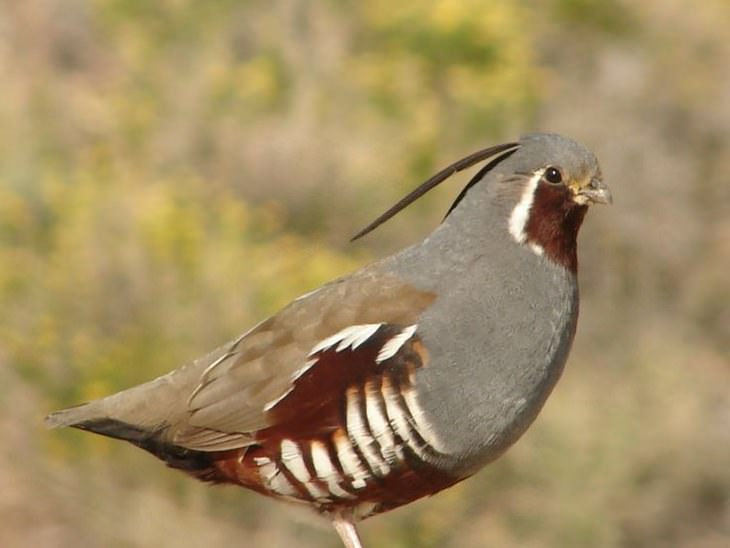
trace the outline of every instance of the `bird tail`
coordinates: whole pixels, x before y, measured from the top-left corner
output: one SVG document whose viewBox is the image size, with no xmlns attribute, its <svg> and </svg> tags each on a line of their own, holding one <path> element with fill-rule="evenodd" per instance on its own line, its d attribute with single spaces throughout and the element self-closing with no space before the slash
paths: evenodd
<svg viewBox="0 0 730 548">
<path fill-rule="evenodd" d="M 146 428 L 127 423 L 109 416 L 106 407 L 106 400 L 103 399 L 82 404 L 50 413 L 45 419 L 45 423 L 48 428 L 72 427 L 110 437 L 127 441 L 138 444 L 154 435 L 153 431 Z"/>
<path fill-rule="evenodd" d="M 187 396 L 199 377 L 199 370 L 202 364 L 194 363 L 176 371 L 142 384 L 103 398 L 51 413 L 45 419 L 46 426 L 50 428 L 71 427 L 137 443 L 152 436 L 165 436 L 165 432 L 171 424 L 175 424 L 186 411 Z"/>
<path fill-rule="evenodd" d="M 98 401 L 89 402 L 53 412 L 45 417 L 45 423 L 48 428 L 72 427 L 77 425 L 100 417 L 103 413 L 99 405 L 103 400 Z"/>
<path fill-rule="evenodd" d="M 188 396 L 198 383 L 201 375 L 210 362 L 224 351 L 226 347 L 221 347 L 209 355 L 167 374 L 142 384 L 103 398 L 51 413 L 44 419 L 47 428 L 73 427 L 98 433 L 107 436 L 134 441 L 143 433 L 159 433 L 171 424 L 175 424 L 186 413 Z"/>
<path fill-rule="evenodd" d="M 132 424 L 109 415 L 115 413 L 114 408 L 119 406 L 119 396 L 126 392 L 51 413 L 44 419 L 48 428 L 72 427 L 128 442 L 152 454 L 166 463 L 169 467 L 181 470 L 200 480 L 217 483 L 221 480 L 214 467 L 209 454 L 201 451 L 191 450 L 165 441 L 165 424 L 156 426 Z M 141 394 L 132 392 L 133 397 Z M 128 393 L 124 399 L 130 399 Z M 146 387 L 143 385 L 135 389 Z M 147 392 L 142 390 L 142 394 Z"/>
</svg>

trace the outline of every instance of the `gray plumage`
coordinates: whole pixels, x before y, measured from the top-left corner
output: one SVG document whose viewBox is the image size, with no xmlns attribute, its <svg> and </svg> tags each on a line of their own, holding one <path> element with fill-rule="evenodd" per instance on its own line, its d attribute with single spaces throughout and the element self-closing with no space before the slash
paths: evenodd
<svg viewBox="0 0 730 548">
<path fill-rule="evenodd" d="M 522 147 L 492 170 L 483 183 L 474 185 L 459 205 L 430 236 L 420 243 L 383 261 L 383 268 L 421 289 L 435 292 L 440 297 L 422 316 L 418 326 L 435 366 L 423 369 L 419 379 L 419 393 L 437 433 L 451 451 L 463 457 L 462 464 L 470 471 L 495 458 L 529 426 L 560 376 L 575 332 L 578 313 L 578 287 L 576 275 L 523 245 L 516 245 L 506 228 L 510 216 L 525 187 L 510 178 L 516 173 L 530 174 L 547 165 L 559 164 L 577 179 L 601 173 L 596 158 L 587 148 L 566 138 L 550 134 L 534 134 L 521 138 Z"/>
<path fill-rule="evenodd" d="M 575 240 L 587 203 L 611 201 L 594 155 L 582 145 L 554 134 L 534 134 L 523 137 L 517 146 L 494 149 L 501 154 L 479 178 L 470 183 L 441 225 L 421 242 L 299 298 L 237 339 L 204 357 L 155 380 L 100 400 L 50 414 L 46 421 L 50 427 L 74 426 L 131 441 L 161 456 L 163 447 L 173 448 L 174 459 L 186 459 L 189 451 L 196 454 L 265 445 L 257 434 L 285 419 L 270 410 L 286 401 L 298 380 L 330 352 L 331 357 L 344 356 L 343 347 L 316 346 L 353 326 L 375 326 L 358 332 L 374 339 L 379 326 L 417 326 L 411 342 L 423 344 L 413 382 L 417 403 L 410 407 L 381 396 L 388 411 L 413 410 L 413 435 L 424 440 L 410 448 L 428 465 L 456 480 L 467 476 L 500 455 L 532 423 L 562 372 L 575 332 L 578 313 L 578 285 L 573 261 Z M 339 512 L 321 501 L 319 507 L 334 515 L 339 532 L 357 517 L 358 511 Z M 407 438 L 390 417 L 389 436 Z M 396 356 L 390 367 L 405 376 L 402 356 Z M 383 441 L 370 424 L 372 438 Z"/>
</svg>

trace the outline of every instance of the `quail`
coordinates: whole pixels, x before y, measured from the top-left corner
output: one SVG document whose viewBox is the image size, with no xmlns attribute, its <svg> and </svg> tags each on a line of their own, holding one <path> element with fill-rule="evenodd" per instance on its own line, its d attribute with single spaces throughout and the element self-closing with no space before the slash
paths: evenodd
<svg viewBox="0 0 730 548">
<path fill-rule="evenodd" d="M 488 160 L 456 198 L 441 224 L 422 241 L 308 293 L 208 355 L 156 379 L 99 400 L 52 413 L 45 419 L 49 427 L 69 426 L 128 441 L 174 467 L 206 482 L 235 484 L 278 499 L 306 504 L 330 519 L 346 548 L 362 546 L 355 525 L 358 521 L 433 494 L 462 481 L 502 454 L 533 422 L 561 374 L 575 334 L 578 314 L 576 237 L 589 205 L 613 201 L 594 154 L 582 145 L 556 134 L 536 133 L 523 136 L 519 141 L 481 150 L 445 168 L 412 192 L 355 237 L 365 234 L 458 171 Z"/>
</svg>

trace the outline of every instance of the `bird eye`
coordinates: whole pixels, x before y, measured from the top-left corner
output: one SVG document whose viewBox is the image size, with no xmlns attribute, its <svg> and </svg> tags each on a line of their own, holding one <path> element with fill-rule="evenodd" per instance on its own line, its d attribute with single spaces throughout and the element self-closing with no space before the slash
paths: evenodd
<svg viewBox="0 0 730 548">
<path fill-rule="evenodd" d="M 545 174 L 544 176 L 546 181 L 551 184 L 556 185 L 563 182 L 563 175 L 558 168 L 551 166 L 545 170 Z"/>
<path fill-rule="evenodd" d="M 562 175 L 559 169 L 551 166 L 546 169 L 544 173 L 544 177 L 546 181 L 552 184 L 558 184 L 562 182 Z"/>
</svg>

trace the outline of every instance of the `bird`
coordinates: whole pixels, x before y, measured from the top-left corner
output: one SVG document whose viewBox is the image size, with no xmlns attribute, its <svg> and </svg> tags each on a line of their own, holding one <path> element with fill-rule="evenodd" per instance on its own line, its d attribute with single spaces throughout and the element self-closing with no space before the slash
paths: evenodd
<svg viewBox="0 0 730 548">
<path fill-rule="evenodd" d="M 47 427 L 73 427 L 129 442 L 176 468 L 208 483 L 237 485 L 280 500 L 303 503 L 331 521 L 345 548 L 361 548 L 357 522 L 437 493 L 469 477 L 503 454 L 531 425 L 561 375 L 575 335 L 579 308 L 577 237 L 589 205 L 613 203 L 595 155 L 584 145 L 554 133 L 529 133 L 512 142 L 482 149 L 442 169 L 354 236 L 362 237 L 455 173 L 486 162 L 460 192 L 440 224 L 422 240 L 299 297 L 234 340 L 168 374 L 101 399 L 51 413 L 46 418 Z"/>
</svg>

